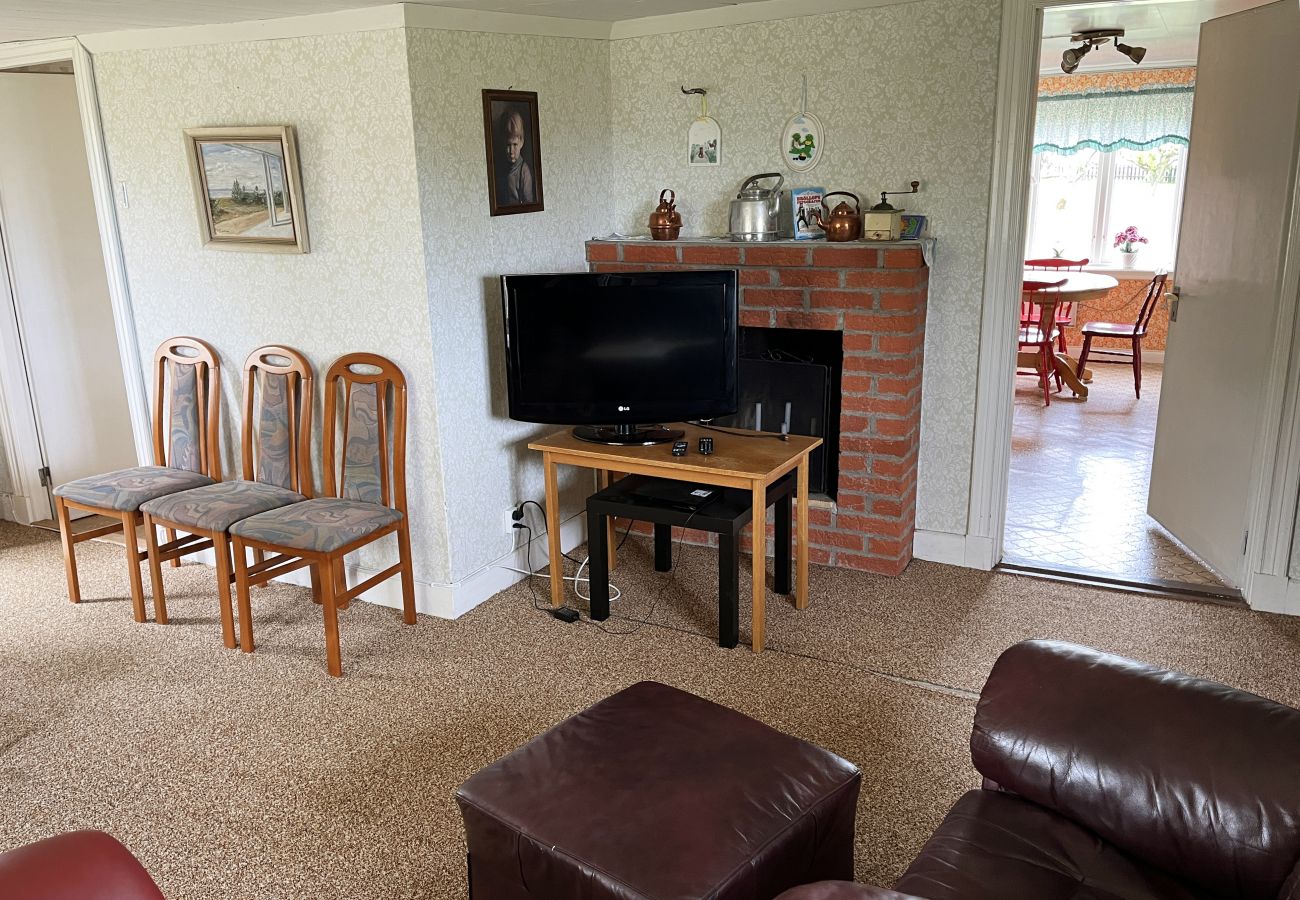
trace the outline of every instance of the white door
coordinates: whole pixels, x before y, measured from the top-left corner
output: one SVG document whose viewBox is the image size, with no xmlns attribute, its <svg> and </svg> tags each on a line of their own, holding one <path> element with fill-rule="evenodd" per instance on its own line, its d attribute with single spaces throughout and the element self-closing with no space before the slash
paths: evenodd
<svg viewBox="0 0 1300 900">
<path fill-rule="evenodd" d="M 1175 280 L 1180 296 L 1169 328 L 1148 503 L 1148 513 L 1237 587 L 1243 582 L 1250 491 L 1258 473 L 1252 471 L 1279 305 L 1281 264 L 1291 212 L 1289 202 L 1297 157 L 1297 125 L 1300 114 L 1300 6 L 1293 0 L 1281 1 L 1204 23 L 1201 30 L 1196 89 Z"/>
<path fill-rule="evenodd" d="M 0 225 L 12 288 L 13 316 L 19 332 L 43 458 L 55 483 L 136 464 L 135 447 L 98 230 L 73 76 L 53 74 L 0 73 Z M 4 367 L 6 397 L 18 397 L 22 386 L 13 383 L 23 374 L 10 359 Z M 29 505 L 36 511 L 48 503 L 48 498 L 32 496 Z M 35 472 L 12 473 L 31 485 Z"/>
</svg>

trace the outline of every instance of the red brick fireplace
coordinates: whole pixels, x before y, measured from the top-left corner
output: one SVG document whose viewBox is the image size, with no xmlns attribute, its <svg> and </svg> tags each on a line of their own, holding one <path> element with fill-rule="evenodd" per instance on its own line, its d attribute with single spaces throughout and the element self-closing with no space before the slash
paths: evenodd
<svg viewBox="0 0 1300 900">
<path fill-rule="evenodd" d="M 920 418 L 922 365 L 928 273 L 919 244 L 906 242 L 835 245 L 792 241 L 763 244 L 738 244 L 704 241 L 655 242 L 651 241 L 589 241 L 586 246 L 588 264 L 593 272 L 693 268 L 738 268 L 740 275 L 741 326 L 843 331 L 843 364 L 837 487 L 834 503 L 818 504 L 809 515 L 812 562 L 849 567 L 890 575 L 900 574 L 912 558 Z"/>
</svg>

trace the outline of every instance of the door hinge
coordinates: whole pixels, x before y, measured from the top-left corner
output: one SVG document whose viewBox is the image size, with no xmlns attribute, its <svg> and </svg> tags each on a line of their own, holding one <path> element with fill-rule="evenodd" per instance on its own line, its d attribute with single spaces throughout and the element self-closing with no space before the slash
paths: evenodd
<svg viewBox="0 0 1300 900">
<path fill-rule="evenodd" d="M 38 476 L 40 480 L 40 484 L 45 487 L 52 487 L 52 477 L 49 467 L 43 467 L 38 470 Z"/>
<path fill-rule="evenodd" d="M 1246 555 L 1249 538 L 1249 531 L 1247 530 L 1244 534 L 1242 551 L 1243 555 Z"/>
</svg>

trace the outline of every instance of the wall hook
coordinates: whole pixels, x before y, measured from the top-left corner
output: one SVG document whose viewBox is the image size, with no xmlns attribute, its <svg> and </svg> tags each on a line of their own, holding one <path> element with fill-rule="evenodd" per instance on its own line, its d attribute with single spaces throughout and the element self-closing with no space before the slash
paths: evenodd
<svg viewBox="0 0 1300 900">
<path fill-rule="evenodd" d="M 694 88 L 688 89 L 681 85 L 681 92 L 685 95 L 700 95 L 700 110 L 698 118 L 706 118 L 708 114 L 707 111 L 707 90 L 702 88 Z"/>
</svg>

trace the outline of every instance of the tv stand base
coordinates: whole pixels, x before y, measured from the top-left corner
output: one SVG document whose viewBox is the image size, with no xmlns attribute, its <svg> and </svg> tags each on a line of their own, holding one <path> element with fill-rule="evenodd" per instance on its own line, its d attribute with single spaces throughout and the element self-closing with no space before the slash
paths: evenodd
<svg viewBox="0 0 1300 900">
<path fill-rule="evenodd" d="M 617 446 L 644 446 L 673 442 L 683 439 L 685 432 L 679 429 L 669 429 L 658 426 L 639 426 L 621 425 L 619 426 L 578 426 L 573 429 L 573 435 L 581 440 L 593 443 Z"/>
</svg>

